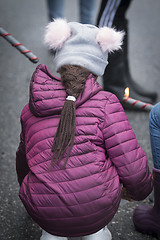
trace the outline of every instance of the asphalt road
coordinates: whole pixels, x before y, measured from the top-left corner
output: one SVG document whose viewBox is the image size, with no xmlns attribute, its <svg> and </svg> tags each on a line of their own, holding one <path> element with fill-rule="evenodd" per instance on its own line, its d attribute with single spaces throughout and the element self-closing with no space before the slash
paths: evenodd
<svg viewBox="0 0 160 240">
<path fill-rule="evenodd" d="M 15 169 L 15 153 L 19 142 L 20 124 L 19 116 L 22 109 L 28 99 L 29 87 L 29 82 L 32 74 L 38 64 L 34 64 L 21 54 L 4 39 L 1 36 L 0 41 L 0 141 L 1 145 L 0 152 L 0 240 L 29 240 L 31 239 L 38 240 L 41 234 L 39 227 L 33 222 L 26 212 L 18 197 L 18 191 L 19 187 L 17 181 Z M 137 82 L 149 90 L 154 90 L 159 93 L 158 102 L 160 99 L 160 69 L 159 65 L 160 59 L 160 18 L 159 14 L 160 10 L 160 0 L 134 0 L 127 14 L 129 20 L 130 32 L 130 42 L 129 51 L 131 72 Z M 43 43 L 43 36 L 44 28 L 48 22 L 46 2 L 41 0 L 13 0 L 0 0 L 0 25 L 14 36 L 19 41 L 33 52 L 39 59 L 39 63 L 46 64 L 52 73 L 55 73 L 53 61 L 53 57 L 46 48 Z M 135 202 L 122 201 L 118 211 L 112 221 L 108 226 L 113 236 L 113 240 L 144 240 L 155 239 L 154 237 L 141 234 L 135 231 L 132 221 L 132 213 L 134 208 L 141 203 Z M 140 144 L 145 151 L 148 157 L 150 168 L 152 168 L 152 160 L 149 137 L 148 126 L 148 112 L 125 111 L 127 115 Z M 78 5 L 76 0 L 66 0 L 65 15 L 68 21 L 78 21 Z M 151 203 L 148 197 L 144 202 Z M 97 0 L 97 12 L 100 1 Z"/>
</svg>

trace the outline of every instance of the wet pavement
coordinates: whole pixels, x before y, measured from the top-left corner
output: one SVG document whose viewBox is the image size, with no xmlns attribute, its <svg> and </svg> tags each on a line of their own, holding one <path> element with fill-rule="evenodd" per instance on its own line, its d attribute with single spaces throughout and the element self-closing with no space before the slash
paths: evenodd
<svg viewBox="0 0 160 240">
<path fill-rule="evenodd" d="M 23 107 L 28 100 L 29 82 L 32 74 L 38 64 L 34 64 L 21 54 L 4 39 L 0 37 L 0 141 L 1 145 L 0 152 L 0 240 L 31 240 L 29 239 L 39 240 L 41 233 L 39 228 L 31 219 L 26 212 L 18 196 L 19 187 L 17 181 L 15 167 L 15 153 L 19 142 L 20 124 L 19 116 Z M 129 49 L 130 59 L 130 65 L 132 74 L 137 81 L 148 90 L 154 90 L 159 92 L 158 102 L 160 99 L 160 69 L 159 65 L 160 59 L 160 49 L 159 45 L 160 37 L 160 18 L 159 14 L 160 10 L 160 1 L 156 0 L 152 1 L 148 0 L 134 0 L 127 14 L 130 25 L 130 45 Z M 14 36 L 19 41 L 36 55 L 39 59 L 39 63 L 46 64 L 52 73 L 55 73 L 53 62 L 53 57 L 46 48 L 43 43 L 43 32 L 48 20 L 46 2 L 39 0 L 16 0 L 12 1 L 8 0 L 0 0 L 0 25 Z M 132 220 L 133 209 L 142 202 L 130 202 L 122 200 L 118 211 L 108 227 L 112 233 L 113 240 L 153 240 L 156 238 L 138 233 L 134 228 Z M 140 144 L 145 151 L 148 157 L 150 167 L 152 170 L 152 160 L 148 129 L 148 112 L 125 111 L 127 115 Z M 78 5 L 76 0 L 66 0 L 65 15 L 68 21 L 78 21 Z M 148 197 L 144 202 L 152 204 Z M 97 8 L 99 3 L 101 1 L 97 1 Z"/>
</svg>

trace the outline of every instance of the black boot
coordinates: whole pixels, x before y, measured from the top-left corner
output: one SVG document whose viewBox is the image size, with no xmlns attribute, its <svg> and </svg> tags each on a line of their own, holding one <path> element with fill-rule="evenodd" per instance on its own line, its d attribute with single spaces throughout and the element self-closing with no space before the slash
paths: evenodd
<svg viewBox="0 0 160 240">
<path fill-rule="evenodd" d="M 157 99 L 157 93 L 155 92 L 150 92 L 144 89 L 132 79 L 132 77 L 130 73 L 128 57 L 128 34 L 127 22 L 126 18 L 121 24 L 119 21 L 118 25 L 120 25 L 115 27 L 119 30 L 123 29 L 125 32 L 124 43 L 121 51 L 114 53 L 109 56 L 109 62 L 108 67 L 107 65 L 103 78 L 104 91 L 109 91 L 115 94 L 119 99 L 122 102 L 123 97 L 125 88 L 128 87 L 130 88 L 130 97 L 135 98 L 139 100 L 146 101 L 152 103 Z"/>
</svg>

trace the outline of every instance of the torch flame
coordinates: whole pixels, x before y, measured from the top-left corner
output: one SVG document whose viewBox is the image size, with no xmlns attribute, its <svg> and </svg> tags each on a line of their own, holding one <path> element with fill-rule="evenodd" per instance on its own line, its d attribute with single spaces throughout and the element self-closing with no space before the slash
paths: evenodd
<svg viewBox="0 0 160 240">
<path fill-rule="evenodd" d="M 126 87 L 125 90 L 124 96 L 127 98 L 129 97 L 129 87 Z"/>
</svg>

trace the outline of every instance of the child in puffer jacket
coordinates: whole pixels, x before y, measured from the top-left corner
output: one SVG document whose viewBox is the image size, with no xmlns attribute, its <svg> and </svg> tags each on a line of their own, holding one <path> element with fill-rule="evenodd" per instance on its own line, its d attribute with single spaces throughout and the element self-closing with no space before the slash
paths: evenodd
<svg viewBox="0 0 160 240">
<path fill-rule="evenodd" d="M 104 92 L 96 80 L 98 76 L 102 76 L 108 61 L 108 54 L 121 48 L 124 33 L 107 27 L 99 28 L 89 25 L 72 22 L 68 23 L 62 19 L 57 19 L 47 25 L 45 36 L 45 41 L 51 49 L 56 50 L 54 64 L 61 78 L 53 76 L 45 65 L 39 65 L 33 75 L 30 85 L 30 98 L 29 102 L 22 111 L 21 116 L 22 131 L 20 136 L 21 140 L 17 153 L 16 163 L 18 179 L 20 184 L 19 195 L 27 211 L 32 218 L 42 229 L 41 240 L 63 239 L 86 240 L 108 240 L 112 238 L 107 226 L 117 211 L 121 199 L 122 187 L 125 187 L 128 197 L 138 201 L 146 198 L 152 190 L 152 178 L 148 167 L 146 155 L 138 143 L 135 135 L 124 111 L 116 96 L 109 92 Z"/>
</svg>

